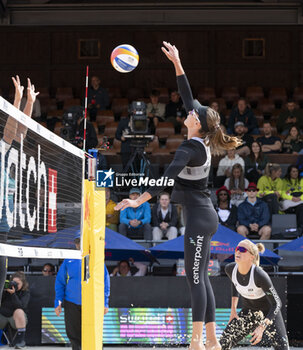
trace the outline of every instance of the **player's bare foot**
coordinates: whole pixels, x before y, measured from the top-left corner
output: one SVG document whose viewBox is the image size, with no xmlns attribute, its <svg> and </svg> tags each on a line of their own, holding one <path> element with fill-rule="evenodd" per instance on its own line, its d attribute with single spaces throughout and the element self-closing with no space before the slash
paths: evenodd
<svg viewBox="0 0 303 350">
<path fill-rule="evenodd" d="M 217 341 L 219 340 L 207 340 L 205 344 L 205 349 L 208 350 L 221 350 L 221 346 L 219 342 Z"/>
</svg>

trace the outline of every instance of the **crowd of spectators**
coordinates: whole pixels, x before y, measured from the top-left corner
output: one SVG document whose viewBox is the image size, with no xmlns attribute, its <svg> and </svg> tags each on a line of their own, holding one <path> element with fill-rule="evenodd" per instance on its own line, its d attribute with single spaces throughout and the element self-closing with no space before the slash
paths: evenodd
<svg viewBox="0 0 303 350">
<path fill-rule="evenodd" d="M 303 230 L 302 217 L 302 199 L 303 192 L 300 174 L 301 170 L 294 163 L 289 167 L 286 175 L 282 177 L 282 169 L 280 164 L 271 163 L 268 158 L 273 154 L 291 154 L 298 155 L 303 154 L 303 114 L 296 100 L 288 100 L 278 114 L 273 117 L 265 113 L 261 123 L 256 102 L 250 105 L 246 99 L 242 97 L 235 101 L 231 110 L 226 110 L 226 104 L 218 99 L 210 99 L 207 103 L 221 115 L 221 126 L 225 128 L 229 134 L 237 135 L 242 141 L 242 145 L 235 150 L 229 150 L 219 161 L 215 169 L 212 185 L 217 196 L 217 202 L 213 201 L 221 223 L 242 233 L 246 231 L 241 226 L 250 227 L 242 224 L 239 218 L 239 211 L 243 206 L 253 202 L 248 189 L 251 183 L 255 184 L 258 190 L 256 194 L 257 200 L 254 207 L 258 207 L 260 200 L 267 205 L 270 217 L 267 224 L 271 224 L 273 214 L 296 213 L 298 230 Z M 185 232 L 182 222 L 183 213 L 181 206 L 170 203 L 169 193 L 162 193 L 157 202 L 151 206 L 147 203 L 135 209 L 130 208 L 118 214 L 114 209 L 115 203 L 111 197 L 110 189 L 106 189 L 106 226 L 111 229 L 131 238 L 151 240 L 172 239 Z M 172 90 L 164 99 L 162 89 L 152 89 L 149 93 L 149 99 L 142 96 L 136 99 L 146 102 L 146 113 L 149 120 L 150 132 L 154 134 L 161 123 L 168 122 L 172 124 L 177 135 L 181 133 L 186 114 L 178 91 Z M 87 148 L 92 148 L 98 145 L 98 129 L 93 125 L 102 111 L 110 110 L 114 96 L 101 83 L 101 79 L 94 74 L 91 79 L 88 91 L 88 106 L 90 122 L 88 123 Z M 130 131 L 129 120 L 129 114 L 123 112 L 114 116 L 119 123 L 116 130 L 115 139 L 120 141 L 121 147 L 120 151 L 123 168 L 127 163 L 131 154 L 130 140 L 125 137 Z M 83 118 L 78 118 L 75 132 L 79 139 L 78 146 L 82 147 L 81 138 L 83 134 Z M 37 99 L 33 118 L 40 122 L 43 118 L 42 105 Z M 130 198 L 134 198 L 140 195 L 142 189 L 131 189 L 129 193 Z M 266 232 L 265 236 L 257 230 L 260 237 L 270 237 L 270 233 Z M 251 228 L 245 235 L 251 233 Z M 102 169 L 107 168 L 103 164 Z"/>
</svg>

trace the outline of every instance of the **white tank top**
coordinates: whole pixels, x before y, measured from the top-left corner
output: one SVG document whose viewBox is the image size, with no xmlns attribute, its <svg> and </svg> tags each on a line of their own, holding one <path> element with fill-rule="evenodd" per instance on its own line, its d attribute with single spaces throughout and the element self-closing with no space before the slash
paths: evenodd
<svg viewBox="0 0 303 350">
<path fill-rule="evenodd" d="M 181 172 L 178 175 L 180 178 L 188 180 L 200 180 L 209 176 L 209 173 L 211 165 L 211 156 L 210 147 L 205 145 L 203 139 L 196 137 L 194 137 L 190 138 L 199 142 L 205 147 L 206 153 L 207 158 L 205 163 L 203 165 L 195 167 L 191 167 L 187 166 L 183 168 Z"/>
<path fill-rule="evenodd" d="M 238 265 L 236 264 L 233 270 L 232 275 L 232 282 L 234 285 L 239 294 L 243 297 L 247 299 L 259 299 L 266 295 L 265 294 L 262 288 L 257 287 L 255 284 L 254 277 L 254 273 L 255 265 L 253 264 L 251 269 L 249 282 L 247 286 L 243 286 L 238 282 L 237 277 Z"/>
</svg>

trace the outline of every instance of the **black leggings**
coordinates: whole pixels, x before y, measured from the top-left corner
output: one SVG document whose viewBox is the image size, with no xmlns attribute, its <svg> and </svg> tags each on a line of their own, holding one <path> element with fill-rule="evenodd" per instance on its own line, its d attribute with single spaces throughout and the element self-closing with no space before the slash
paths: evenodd
<svg viewBox="0 0 303 350">
<path fill-rule="evenodd" d="M 208 274 L 208 267 L 210 256 L 210 244 L 212 236 L 216 232 L 218 224 L 218 217 L 209 198 L 202 197 L 199 204 L 192 204 L 185 205 L 186 223 L 186 227 L 184 239 L 185 268 L 187 280 L 190 288 L 192 311 L 192 316 L 193 322 L 215 322 L 215 300 Z"/>
<path fill-rule="evenodd" d="M 263 318 L 263 314 L 257 311 L 253 312 L 250 310 L 241 310 L 238 315 L 240 319 L 234 319 L 228 324 L 223 333 L 220 340 L 220 343 L 222 347 L 222 350 L 228 350 L 234 347 L 236 347 L 239 342 L 249 334 L 253 332 L 259 325 Z M 281 312 L 279 312 L 274 321 L 272 325 L 268 326 L 263 333 L 262 340 L 256 346 L 272 347 L 276 350 L 285 350 L 289 349 L 288 339 L 287 336 L 286 331 Z"/>
</svg>

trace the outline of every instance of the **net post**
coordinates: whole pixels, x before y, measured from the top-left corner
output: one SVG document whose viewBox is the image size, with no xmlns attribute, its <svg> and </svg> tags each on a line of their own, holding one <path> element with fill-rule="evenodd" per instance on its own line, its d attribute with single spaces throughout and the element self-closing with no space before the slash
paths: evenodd
<svg viewBox="0 0 303 350">
<path fill-rule="evenodd" d="M 95 191 L 95 182 L 91 181 L 85 180 L 84 187 L 84 216 L 82 240 L 83 251 L 82 252 L 82 344 L 82 349 L 97 350 L 102 349 L 103 339 L 104 296 L 104 258 L 105 236 L 105 224 L 106 220 L 105 211 L 105 190 Z"/>
</svg>

